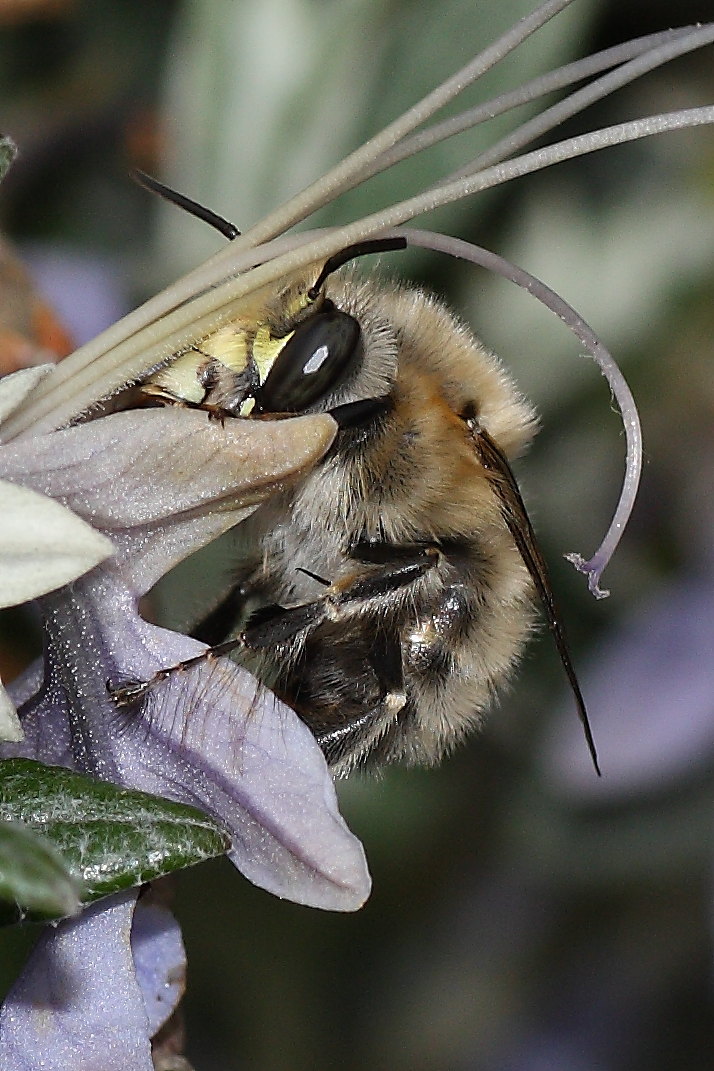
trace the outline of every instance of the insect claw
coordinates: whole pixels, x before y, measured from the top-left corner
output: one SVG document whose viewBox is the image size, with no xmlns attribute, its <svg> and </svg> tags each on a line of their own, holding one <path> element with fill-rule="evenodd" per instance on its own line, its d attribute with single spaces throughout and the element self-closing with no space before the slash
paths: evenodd
<svg viewBox="0 0 714 1071">
<path fill-rule="evenodd" d="M 150 687 L 151 681 L 144 681 L 133 679 L 116 685 L 110 680 L 106 680 L 106 689 L 111 699 L 119 709 L 124 709 L 135 705 L 144 699 Z"/>
</svg>

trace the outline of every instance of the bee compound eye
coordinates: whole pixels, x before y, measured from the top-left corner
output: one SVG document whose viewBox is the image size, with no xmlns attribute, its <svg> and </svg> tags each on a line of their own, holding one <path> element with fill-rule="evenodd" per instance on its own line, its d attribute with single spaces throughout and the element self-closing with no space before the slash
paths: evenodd
<svg viewBox="0 0 714 1071">
<path fill-rule="evenodd" d="M 331 304 L 297 327 L 293 335 L 280 352 L 262 386 L 256 393 L 256 410 L 263 412 L 300 412 L 317 401 L 348 377 L 359 357 L 361 333 L 360 325 L 352 316 L 336 308 Z"/>
</svg>

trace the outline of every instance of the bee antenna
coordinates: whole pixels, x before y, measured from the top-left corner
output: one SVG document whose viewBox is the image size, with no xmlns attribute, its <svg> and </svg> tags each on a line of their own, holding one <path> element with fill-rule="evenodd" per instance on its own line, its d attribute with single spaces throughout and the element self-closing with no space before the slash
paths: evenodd
<svg viewBox="0 0 714 1071">
<path fill-rule="evenodd" d="M 238 228 L 232 223 L 211 210 L 183 194 L 175 190 L 139 169 L 135 169 L 132 173 L 132 177 L 139 185 L 156 194 L 218 230 L 227 240 L 233 240 L 241 234 Z"/>
<path fill-rule="evenodd" d="M 407 241 L 405 237 L 396 237 L 366 240 L 348 246 L 331 257 L 326 261 L 315 283 L 308 292 L 309 300 L 315 300 L 328 277 L 349 261 L 361 256 L 381 252 L 399 251 L 407 248 Z"/>
</svg>

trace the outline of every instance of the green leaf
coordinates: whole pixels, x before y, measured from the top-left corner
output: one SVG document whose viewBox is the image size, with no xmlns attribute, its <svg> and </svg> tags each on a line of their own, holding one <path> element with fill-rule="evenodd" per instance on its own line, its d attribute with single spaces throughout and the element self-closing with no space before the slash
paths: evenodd
<svg viewBox="0 0 714 1071">
<path fill-rule="evenodd" d="M 18 822 L 3 822 L 0 827 L 0 922 L 16 922 L 28 915 L 38 918 L 55 918 L 75 914 L 80 910 L 81 885 L 70 873 L 64 861 L 51 843 L 28 827 Z"/>
<path fill-rule="evenodd" d="M 81 883 L 80 900 L 84 904 L 118 891 L 129 888 L 223 853 L 229 846 L 229 837 L 213 820 L 194 808 L 145 793 L 94 780 L 61 767 L 51 767 L 26 759 L 12 759 L 0 762 L 0 821 L 25 823 L 51 843 L 64 861 L 70 874 Z"/>
<path fill-rule="evenodd" d="M 0 135 L 0 182 L 3 178 L 11 165 L 17 154 L 17 147 L 11 138 L 6 136 Z"/>
</svg>

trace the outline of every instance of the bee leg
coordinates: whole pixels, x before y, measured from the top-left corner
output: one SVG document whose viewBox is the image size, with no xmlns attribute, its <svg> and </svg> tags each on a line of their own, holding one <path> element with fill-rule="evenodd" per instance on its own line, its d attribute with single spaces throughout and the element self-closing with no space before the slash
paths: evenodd
<svg viewBox="0 0 714 1071">
<path fill-rule="evenodd" d="M 340 595 L 341 601 L 347 602 L 386 595 L 419 579 L 440 563 L 442 553 L 435 544 L 393 544 L 378 542 L 359 542 L 350 546 L 349 555 L 351 559 L 362 564 L 375 564 L 383 567 L 370 573 L 342 581 Z"/>
<path fill-rule="evenodd" d="M 315 627 L 325 620 L 338 620 L 347 604 L 385 595 L 417 580 L 437 564 L 440 559 L 440 551 L 433 545 L 415 545 L 407 547 L 392 547 L 392 556 L 388 565 L 367 575 L 352 575 L 330 586 L 323 597 L 313 602 L 287 608 L 276 605 L 265 607 L 253 615 L 240 635 L 226 640 L 181 663 L 160 670 L 146 681 L 127 681 L 117 684 L 107 681 L 107 690 L 118 707 L 122 708 L 134 706 L 143 700 L 152 687 L 166 679 L 175 672 L 185 671 L 201 663 L 229 654 L 241 648 L 257 650 L 287 642 L 300 632 Z"/>
<path fill-rule="evenodd" d="M 247 647 L 263 647 L 269 651 L 288 641 L 296 629 L 305 629 L 306 634 L 299 662 L 289 669 L 277 687 L 277 693 L 293 707 L 314 735 L 329 765 L 344 772 L 380 746 L 380 740 L 396 731 L 400 717 L 407 704 L 402 645 L 399 631 L 385 626 L 379 604 L 364 618 L 351 610 L 356 603 L 373 602 L 415 582 L 441 561 L 441 552 L 435 545 L 376 545 L 353 548 L 355 561 L 375 566 L 366 575 L 363 568 L 331 586 L 320 601 L 290 610 L 271 610 L 250 622 L 245 634 Z"/>
<path fill-rule="evenodd" d="M 382 691 L 380 706 L 391 718 L 396 717 L 405 705 L 407 700 L 404 678 L 402 644 L 398 635 L 381 630 L 377 634 L 369 659 Z"/>
<path fill-rule="evenodd" d="M 388 546 L 384 555 L 387 565 L 368 574 L 352 574 L 331 585 L 320 599 L 291 608 L 272 606 L 261 609 L 252 616 L 242 634 L 245 645 L 252 649 L 268 647 L 290 640 L 299 632 L 317 626 L 326 620 L 337 621 L 349 603 L 367 600 L 388 594 L 418 580 L 438 564 L 442 554 L 436 546 L 416 544 L 404 546 Z M 358 559 L 372 564 L 374 558 Z"/>
<path fill-rule="evenodd" d="M 381 693 L 377 701 L 370 704 L 367 709 L 357 707 L 344 716 L 344 706 L 339 707 L 341 716 L 338 721 L 316 723 L 312 704 L 296 709 L 313 733 L 324 754 L 329 765 L 333 767 L 344 763 L 347 758 L 360 753 L 365 754 L 377 746 L 382 737 L 395 727 L 397 720 L 407 701 L 403 672 L 402 647 L 398 635 L 379 629 L 367 659 L 376 679 Z"/>
<path fill-rule="evenodd" d="M 147 680 L 130 680 L 117 683 L 107 680 L 106 687 L 110 697 L 119 709 L 129 708 L 141 703 L 152 688 L 175 673 L 186 671 L 201 663 L 211 661 L 217 658 L 231 653 L 243 644 L 242 636 L 228 640 L 209 648 L 197 655 L 168 667 L 162 668 Z"/>
<path fill-rule="evenodd" d="M 327 615 L 326 597 L 315 601 L 290 608 L 282 607 L 278 605 L 265 607 L 255 613 L 249 620 L 242 634 L 243 642 L 248 649 L 255 650 L 271 647 L 288 641 L 300 632 L 318 625 Z"/>
<path fill-rule="evenodd" d="M 439 547 L 435 544 L 425 542 L 403 543 L 396 544 L 381 540 L 362 540 L 351 544 L 348 551 L 349 557 L 362 563 L 397 567 L 401 565 L 423 560 L 425 556 L 429 557 L 440 553 Z"/>
</svg>

